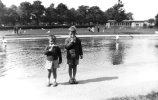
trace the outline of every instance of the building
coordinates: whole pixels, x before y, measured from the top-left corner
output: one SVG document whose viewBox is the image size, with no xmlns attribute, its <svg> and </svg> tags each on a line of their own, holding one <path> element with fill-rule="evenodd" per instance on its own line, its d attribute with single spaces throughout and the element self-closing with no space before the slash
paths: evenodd
<svg viewBox="0 0 158 100">
<path fill-rule="evenodd" d="M 115 26 L 119 27 L 123 27 L 136 28 L 137 28 L 147 27 L 151 24 L 147 21 L 133 20 L 123 20 L 122 22 L 116 23 L 115 24 L 115 20 L 108 20 L 108 23 L 106 25 L 107 28 L 110 28 Z"/>
</svg>

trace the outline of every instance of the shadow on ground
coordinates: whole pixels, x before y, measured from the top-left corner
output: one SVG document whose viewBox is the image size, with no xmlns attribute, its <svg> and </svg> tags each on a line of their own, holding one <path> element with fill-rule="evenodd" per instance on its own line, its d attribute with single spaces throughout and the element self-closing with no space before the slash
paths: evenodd
<svg viewBox="0 0 158 100">
<path fill-rule="evenodd" d="M 118 79 L 118 77 L 99 77 L 97 78 L 90 79 L 82 80 L 78 80 L 78 84 L 85 84 L 93 82 L 99 82 L 104 81 L 108 81 L 116 79 Z M 69 85 L 69 82 L 64 82 L 66 83 L 61 83 L 61 85 Z"/>
</svg>

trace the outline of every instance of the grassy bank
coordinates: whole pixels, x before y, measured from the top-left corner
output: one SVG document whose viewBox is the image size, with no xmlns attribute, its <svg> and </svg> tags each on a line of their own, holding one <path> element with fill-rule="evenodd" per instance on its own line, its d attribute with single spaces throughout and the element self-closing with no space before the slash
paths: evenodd
<svg viewBox="0 0 158 100">
<path fill-rule="evenodd" d="M 150 28 L 145 29 L 141 28 L 137 29 L 129 28 L 116 29 L 115 33 L 114 30 L 115 29 L 107 29 L 103 31 L 103 28 L 100 28 L 100 30 L 98 33 L 96 29 L 95 28 L 95 32 L 89 32 L 87 28 L 78 28 L 77 31 L 78 34 L 81 35 L 99 35 L 114 34 L 155 34 L 155 31 L 158 31 L 158 29 L 148 29 Z M 67 35 L 68 33 L 68 29 L 66 28 L 58 28 L 54 29 L 30 29 L 22 30 L 21 33 L 23 35 L 47 35 L 51 34 L 60 35 Z M 0 31 L 0 35 L 3 36 L 1 35 L 5 36 L 9 36 L 11 35 L 13 36 L 18 34 L 14 34 L 13 30 L 9 30 L 7 31 Z"/>
<path fill-rule="evenodd" d="M 117 97 L 109 99 L 107 100 L 158 100 L 158 92 L 153 92 L 151 93 L 150 93 L 146 95 L 141 95 L 133 97 L 127 97 L 129 96 L 125 97 Z"/>
</svg>

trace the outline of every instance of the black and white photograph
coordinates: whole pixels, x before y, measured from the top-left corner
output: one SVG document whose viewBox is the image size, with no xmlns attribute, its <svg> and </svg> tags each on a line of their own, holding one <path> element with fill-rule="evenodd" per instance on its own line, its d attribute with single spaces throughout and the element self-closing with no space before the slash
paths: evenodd
<svg viewBox="0 0 158 100">
<path fill-rule="evenodd" d="M 158 0 L 12 0 L 14 1 L 6 0 L 0 0 L 0 100 L 158 100 L 158 21 Z"/>
</svg>

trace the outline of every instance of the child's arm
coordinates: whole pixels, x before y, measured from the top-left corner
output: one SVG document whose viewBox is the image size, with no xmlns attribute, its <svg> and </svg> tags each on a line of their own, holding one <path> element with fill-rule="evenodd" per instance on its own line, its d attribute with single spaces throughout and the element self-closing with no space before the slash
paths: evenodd
<svg viewBox="0 0 158 100">
<path fill-rule="evenodd" d="M 49 50 L 49 46 L 47 46 L 44 51 L 45 56 L 46 54 Z"/>
<path fill-rule="evenodd" d="M 68 51 L 73 45 L 73 42 L 70 42 L 67 38 L 65 41 L 65 47 Z"/>
<path fill-rule="evenodd" d="M 58 52 L 59 60 L 59 64 L 63 63 L 62 62 L 62 59 L 61 50 L 58 46 Z"/>
<path fill-rule="evenodd" d="M 82 49 L 81 40 L 79 40 L 79 53 L 81 60 L 83 57 L 83 53 Z"/>
</svg>

